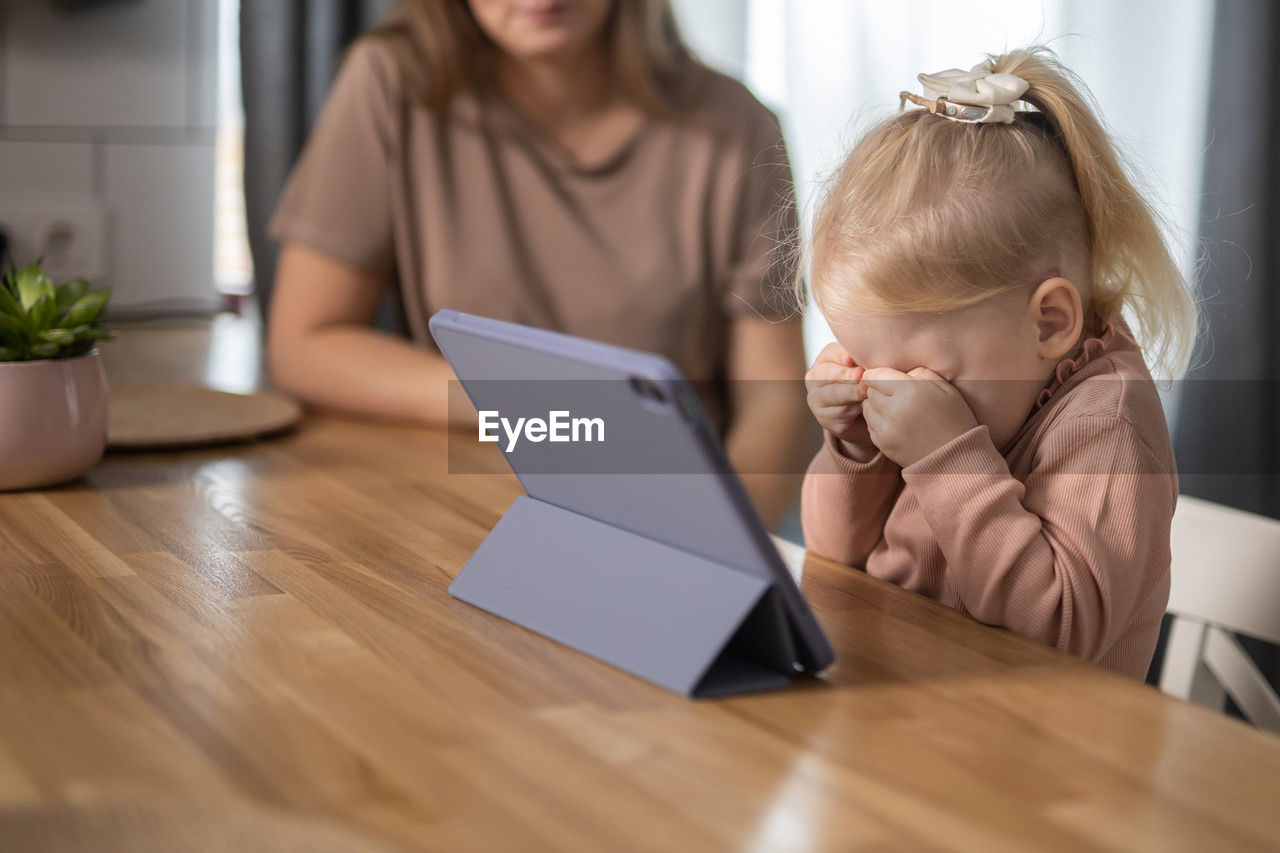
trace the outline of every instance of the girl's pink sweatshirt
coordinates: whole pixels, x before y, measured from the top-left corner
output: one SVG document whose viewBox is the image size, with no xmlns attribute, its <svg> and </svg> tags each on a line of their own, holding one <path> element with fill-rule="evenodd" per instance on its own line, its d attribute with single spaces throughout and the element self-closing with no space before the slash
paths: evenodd
<svg viewBox="0 0 1280 853">
<path fill-rule="evenodd" d="M 803 486 L 802 516 L 807 548 L 816 554 L 854 566 L 967 613 L 984 623 L 1004 627 L 1140 680 L 1146 675 L 1169 594 L 1171 521 L 1177 497 L 1176 466 L 1159 397 L 1137 347 L 1108 323 L 1099 336 L 1086 339 L 1076 357 L 1061 361 L 1021 430 L 1003 450 L 995 448 L 985 426 L 978 426 L 904 469 L 880 453 L 864 464 L 849 458 L 830 434 L 809 467 Z"/>
</svg>

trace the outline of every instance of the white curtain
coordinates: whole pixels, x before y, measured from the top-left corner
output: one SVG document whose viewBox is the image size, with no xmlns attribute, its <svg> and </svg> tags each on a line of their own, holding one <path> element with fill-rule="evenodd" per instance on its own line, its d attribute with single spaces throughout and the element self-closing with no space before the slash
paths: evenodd
<svg viewBox="0 0 1280 853">
<path fill-rule="evenodd" d="M 1133 176 L 1167 218 L 1185 270 L 1189 275 L 1199 253 L 1193 238 L 1198 208 L 1212 20 L 1211 0 L 922 0 L 678 0 L 674 4 L 688 40 L 706 61 L 740 78 L 783 119 L 803 211 L 810 211 L 817 182 L 832 169 L 863 127 L 896 111 L 900 89 L 919 91 L 916 73 L 973 65 L 989 53 L 1045 41 L 1085 80 L 1133 168 Z M 806 319 L 806 340 L 811 356 L 831 338 L 825 323 L 812 309 Z"/>
</svg>

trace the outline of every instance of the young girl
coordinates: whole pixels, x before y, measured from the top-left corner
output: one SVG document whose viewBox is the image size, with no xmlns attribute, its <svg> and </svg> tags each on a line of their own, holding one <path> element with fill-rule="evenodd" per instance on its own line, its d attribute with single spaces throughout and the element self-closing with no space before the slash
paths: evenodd
<svg viewBox="0 0 1280 853">
<path fill-rule="evenodd" d="M 803 524 L 809 549 L 940 601 L 992 625 L 1003 626 L 1140 680 L 1146 675 L 1169 592 L 1169 529 L 1177 495 L 1175 463 L 1160 401 L 1142 355 L 1172 376 L 1185 368 L 1195 329 L 1195 304 L 1161 237 L 1156 219 L 1129 180 L 1074 77 L 1041 47 L 994 57 L 970 71 L 921 75 L 925 96 L 901 93 L 918 106 L 875 127 L 855 146 L 825 194 L 815 218 L 810 260 L 813 296 L 837 336 L 806 374 L 810 408 L 826 431 L 824 446 L 809 466 L 803 489 Z"/>
</svg>

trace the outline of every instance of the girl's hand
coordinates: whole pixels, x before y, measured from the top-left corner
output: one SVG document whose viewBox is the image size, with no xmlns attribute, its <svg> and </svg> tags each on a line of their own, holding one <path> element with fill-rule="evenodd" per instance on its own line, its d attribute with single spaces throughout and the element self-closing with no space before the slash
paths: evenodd
<svg viewBox="0 0 1280 853">
<path fill-rule="evenodd" d="M 862 417 L 862 405 L 866 397 L 866 386 L 861 383 L 864 371 L 838 343 L 832 342 L 825 347 L 805 375 L 808 405 L 821 426 L 844 443 L 844 449 L 854 458 L 864 461 L 874 454 L 866 424 Z"/>
<path fill-rule="evenodd" d="M 905 468 L 978 425 L 972 411 L 955 387 L 930 370 L 920 367 L 906 374 L 889 368 L 876 368 L 865 371 L 864 381 L 868 389 L 862 412 L 870 432 L 871 439 L 882 452 L 900 466 Z"/>
</svg>

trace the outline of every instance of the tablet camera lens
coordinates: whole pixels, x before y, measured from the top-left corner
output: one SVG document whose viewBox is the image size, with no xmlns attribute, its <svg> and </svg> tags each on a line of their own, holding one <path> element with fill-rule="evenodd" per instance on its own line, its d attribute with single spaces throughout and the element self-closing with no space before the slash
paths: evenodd
<svg viewBox="0 0 1280 853">
<path fill-rule="evenodd" d="M 650 380 L 640 377 L 632 376 L 629 381 L 632 391 L 641 397 L 660 404 L 665 404 L 667 400 L 666 394 L 658 384 Z"/>
</svg>

